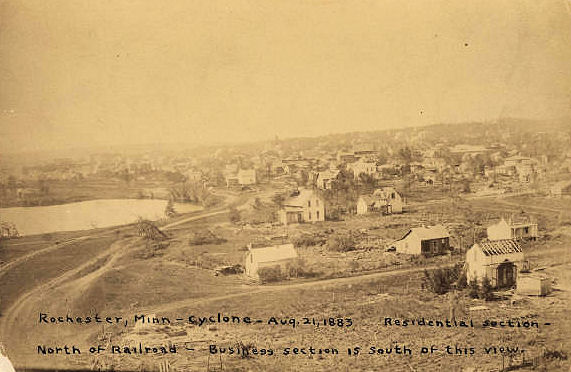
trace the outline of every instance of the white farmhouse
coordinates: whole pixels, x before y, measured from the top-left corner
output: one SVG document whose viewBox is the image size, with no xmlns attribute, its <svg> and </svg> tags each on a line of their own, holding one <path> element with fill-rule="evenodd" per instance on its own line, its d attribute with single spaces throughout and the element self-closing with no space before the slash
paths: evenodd
<svg viewBox="0 0 571 372">
<path fill-rule="evenodd" d="M 293 223 L 298 223 L 309 222 L 313 223 L 325 220 L 325 202 L 324 198 L 320 196 L 316 190 L 310 189 L 303 189 L 296 195 L 285 200 L 282 207 L 278 212 L 279 221 L 285 225 Z"/>
</svg>

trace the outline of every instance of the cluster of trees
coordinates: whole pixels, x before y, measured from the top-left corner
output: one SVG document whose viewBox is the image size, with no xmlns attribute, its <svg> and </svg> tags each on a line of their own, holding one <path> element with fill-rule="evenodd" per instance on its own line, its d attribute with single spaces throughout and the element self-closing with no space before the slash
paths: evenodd
<svg viewBox="0 0 571 372">
<path fill-rule="evenodd" d="M 321 275 L 321 273 L 308 269 L 303 261 L 304 260 L 296 260 L 296 262 L 286 265 L 285 269 L 283 269 L 278 265 L 259 269 L 258 273 L 261 283 L 268 283 L 277 282 L 291 278 L 313 278 Z"/>
<path fill-rule="evenodd" d="M 472 298 L 477 298 L 489 301 L 494 298 L 493 289 L 490 281 L 487 277 L 482 279 L 480 284 L 475 280 L 467 282 L 466 274 L 462 263 L 458 263 L 454 267 L 448 268 L 438 268 L 430 271 L 428 270 L 424 270 L 424 277 L 422 283 L 422 287 L 427 289 L 432 292 L 441 295 L 446 293 L 453 289 L 458 289 L 460 290 L 468 288 L 468 295 Z"/>
<path fill-rule="evenodd" d="M 446 293 L 454 288 L 459 288 L 457 289 L 465 288 L 466 284 L 466 279 L 462 264 L 458 264 L 451 268 L 438 268 L 430 271 L 425 269 L 422 286 L 432 292 L 440 295 Z"/>
<path fill-rule="evenodd" d="M 183 202 L 194 203 L 200 204 L 205 206 L 209 205 L 209 202 L 212 196 L 211 192 L 208 189 L 202 182 L 186 182 L 188 181 L 178 183 L 170 187 L 169 191 L 171 198 L 175 201 Z"/>
</svg>

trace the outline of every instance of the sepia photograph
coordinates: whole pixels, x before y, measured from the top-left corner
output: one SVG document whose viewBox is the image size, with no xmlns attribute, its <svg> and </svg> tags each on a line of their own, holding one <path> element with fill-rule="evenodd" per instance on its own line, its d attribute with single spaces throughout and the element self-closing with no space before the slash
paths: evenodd
<svg viewBox="0 0 571 372">
<path fill-rule="evenodd" d="M 0 372 L 176 372 L 357 371 L 434 372 L 571 371 L 571 0 L 360 0 L 170 0 L 0 0 Z"/>
</svg>

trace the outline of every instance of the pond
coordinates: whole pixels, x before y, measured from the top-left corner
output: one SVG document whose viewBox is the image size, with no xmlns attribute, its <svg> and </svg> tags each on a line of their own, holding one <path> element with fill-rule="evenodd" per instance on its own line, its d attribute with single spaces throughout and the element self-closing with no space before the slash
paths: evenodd
<svg viewBox="0 0 571 372">
<path fill-rule="evenodd" d="M 13 223 L 21 235 L 31 235 L 67 231 L 74 231 L 116 226 L 133 223 L 140 217 L 151 220 L 157 220 L 163 218 L 167 201 L 154 199 L 114 199 L 112 200 L 94 200 L 60 205 L 28 207 L 0 208 L 0 221 Z M 179 213 L 186 213 L 203 209 L 196 205 L 174 203 L 174 210 Z"/>
</svg>

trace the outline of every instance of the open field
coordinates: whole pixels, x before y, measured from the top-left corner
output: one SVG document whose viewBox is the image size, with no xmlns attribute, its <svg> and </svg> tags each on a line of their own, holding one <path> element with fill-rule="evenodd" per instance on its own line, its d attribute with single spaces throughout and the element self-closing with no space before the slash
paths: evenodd
<svg viewBox="0 0 571 372">
<path fill-rule="evenodd" d="M 0 272 L 2 284 L 0 331 L 7 350 L 15 355 L 13 362 L 18 366 L 90 366 L 93 360 L 89 355 L 44 357 L 37 354 L 36 343 L 58 345 L 72 342 L 79 347 L 101 343 L 135 344 L 140 341 L 150 345 L 173 343 L 183 350 L 177 354 L 160 357 L 100 356 L 101 360 L 120 369 L 155 368 L 163 357 L 180 370 L 228 370 L 245 371 L 300 370 L 371 370 L 420 371 L 444 368 L 454 370 L 471 367 L 480 371 L 496 370 L 511 363 L 527 370 L 532 367 L 522 365 L 548 350 L 569 353 L 571 324 L 565 316 L 569 303 L 569 282 L 571 231 L 568 225 L 559 224 L 559 211 L 569 207 L 564 201 L 542 209 L 527 204 L 527 199 L 485 199 L 441 201 L 435 204 L 412 206 L 407 213 L 385 217 L 350 216 L 341 221 L 283 227 L 270 224 L 231 224 L 225 210 L 197 212 L 163 224 L 169 237 L 159 248 L 137 236 L 134 226 L 97 231 L 98 236 L 77 241 L 44 254 L 40 253 Z M 486 225 L 508 211 L 520 212 L 521 208 L 535 216 L 541 227 L 541 239 L 523 247 L 532 266 L 551 276 L 556 290 L 545 298 L 520 297 L 508 292 L 499 293 L 499 301 L 470 300 L 466 290 L 438 296 L 422 288 L 423 268 L 462 262 L 462 253 L 484 230 Z M 316 277 L 292 279 L 276 284 L 259 286 L 241 275 L 215 276 L 213 268 L 223 265 L 242 264 L 248 242 L 266 242 L 284 236 L 295 242 L 301 237 L 314 236 L 314 243 L 298 247 L 305 269 L 317 273 Z M 199 326 L 182 323 L 134 329 L 132 325 L 38 325 L 38 312 L 61 315 L 84 316 L 95 313 L 132 319 L 133 314 L 154 314 L 171 318 L 222 313 L 266 320 L 270 317 L 323 320 L 352 318 L 351 327 L 301 325 L 297 326 L 257 324 L 252 325 L 214 324 Z M 450 229 L 456 254 L 425 259 L 416 259 L 384 251 L 385 243 L 400 237 L 414 221 L 427 224 L 442 223 Z M 445 319 L 453 316 L 479 324 L 485 319 L 529 318 L 537 320 L 542 327 L 529 329 L 470 328 L 460 329 L 384 326 L 384 318 Z M 81 232 L 43 237 L 31 237 L 9 241 L 5 260 L 8 264 L 34 251 L 53 246 L 55 241 L 81 237 Z M 209 356 L 208 345 L 231 346 L 237 343 L 276 350 L 273 357 Z M 342 253 L 328 251 L 323 243 L 332 235 L 354 233 L 359 243 L 357 251 Z M 338 348 L 340 355 L 283 356 L 285 347 Z M 413 350 L 413 355 L 368 355 L 369 347 L 387 347 L 405 345 Z M 524 356 L 488 355 L 483 348 L 492 345 L 524 348 Z M 220 238 L 220 242 L 198 245 L 189 244 L 190 239 L 207 229 Z M 545 370 L 567 370 L 570 360 L 536 359 Z M 442 351 L 445 345 L 476 348 L 473 355 L 449 355 Z M 419 347 L 434 345 L 441 351 L 430 358 L 418 354 Z M 245 212 L 251 196 L 234 200 Z M 360 356 L 347 356 L 347 348 L 362 347 Z M 15 332 L 27 334 L 14 343 L 6 336 Z M 184 345 L 192 345 L 195 351 L 184 351 Z M 481 310 L 469 310 L 482 305 Z"/>
</svg>

